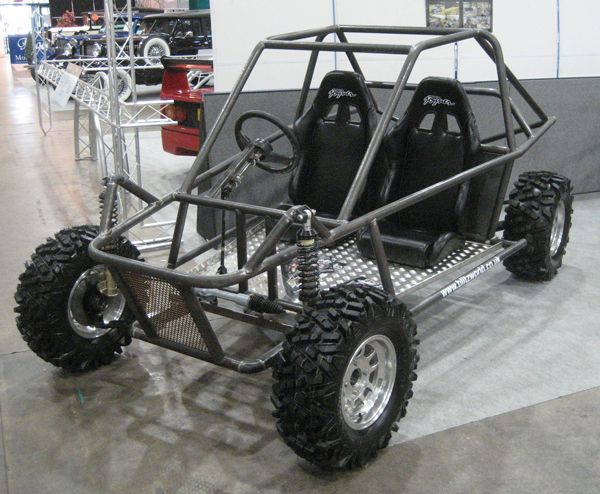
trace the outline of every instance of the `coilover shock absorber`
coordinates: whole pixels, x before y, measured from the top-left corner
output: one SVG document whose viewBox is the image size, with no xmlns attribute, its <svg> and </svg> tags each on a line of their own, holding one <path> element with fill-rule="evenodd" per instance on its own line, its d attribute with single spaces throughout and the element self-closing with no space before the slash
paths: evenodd
<svg viewBox="0 0 600 494">
<path fill-rule="evenodd" d="M 299 284 L 300 288 L 299 295 L 300 300 L 306 308 L 315 304 L 319 294 L 319 272 L 317 240 L 317 234 L 312 225 L 312 218 L 313 212 L 307 208 L 298 214 L 296 219 L 303 224 L 298 230 L 296 242 L 298 249 L 297 260 L 298 264 Z"/>
<path fill-rule="evenodd" d="M 108 228 L 114 227 L 118 223 L 119 207 L 117 201 L 113 201 Z M 103 212 L 106 206 L 105 199 L 106 193 L 106 189 L 99 194 L 99 202 L 100 218 L 102 218 Z"/>
</svg>

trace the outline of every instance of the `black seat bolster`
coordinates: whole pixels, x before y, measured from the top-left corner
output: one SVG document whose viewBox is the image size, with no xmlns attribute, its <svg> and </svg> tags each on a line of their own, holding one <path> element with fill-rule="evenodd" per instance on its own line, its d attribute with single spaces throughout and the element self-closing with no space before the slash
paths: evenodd
<svg viewBox="0 0 600 494">
<path fill-rule="evenodd" d="M 419 268 L 429 268 L 438 263 L 451 253 L 464 247 L 465 241 L 461 235 L 453 232 L 445 232 L 441 233 L 414 229 L 405 229 L 383 221 L 380 225 L 383 245 L 388 261 Z M 374 258 L 370 232 L 366 229 L 358 237 L 358 247 L 361 254 L 368 258 Z"/>
</svg>

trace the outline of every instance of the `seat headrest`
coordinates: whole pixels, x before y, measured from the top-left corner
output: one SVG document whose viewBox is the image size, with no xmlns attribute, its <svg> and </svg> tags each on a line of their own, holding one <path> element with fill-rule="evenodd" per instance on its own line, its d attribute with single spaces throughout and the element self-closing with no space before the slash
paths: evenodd
<svg viewBox="0 0 600 494">
<path fill-rule="evenodd" d="M 346 71 L 333 71 L 326 74 L 321 83 L 313 104 L 313 108 L 319 115 L 323 115 L 330 107 L 332 103 L 343 103 L 355 105 L 359 110 L 363 114 L 375 106 L 371 93 L 367 86 L 363 77 L 359 73 Z"/>
<path fill-rule="evenodd" d="M 460 82 L 454 79 L 434 77 L 429 77 L 420 82 L 408 108 L 404 120 L 408 128 L 418 127 L 426 114 L 435 113 L 434 129 L 439 128 L 441 120 L 445 126 L 447 122 L 445 115 L 450 114 L 456 118 L 466 139 L 472 143 L 472 147 L 478 146 L 479 136 L 475 120 L 468 97 L 464 88 Z"/>
</svg>

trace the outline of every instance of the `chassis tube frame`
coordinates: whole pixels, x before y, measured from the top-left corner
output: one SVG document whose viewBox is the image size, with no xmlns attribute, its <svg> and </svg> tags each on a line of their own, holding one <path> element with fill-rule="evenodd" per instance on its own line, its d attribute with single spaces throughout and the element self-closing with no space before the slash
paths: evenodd
<svg viewBox="0 0 600 494">
<path fill-rule="evenodd" d="M 109 266 L 118 276 L 121 269 L 157 277 L 170 283 L 179 289 L 201 334 L 208 333 L 209 352 L 196 352 L 184 346 L 162 340 L 151 334 L 141 335 L 141 339 L 197 357 L 240 372 L 253 372 L 266 369 L 282 348 L 278 344 L 257 359 L 246 361 L 234 359 L 224 354 L 204 312 L 209 309 L 195 297 L 192 288 L 226 288 L 237 284 L 241 290 L 251 277 L 273 270 L 296 255 L 298 248 L 294 245 L 276 252 L 276 246 L 290 226 L 296 222 L 297 213 L 307 206 L 296 205 L 285 211 L 190 194 L 192 189 L 200 183 L 221 173 L 234 161 L 234 157 L 201 174 L 199 170 L 208 162 L 208 157 L 253 69 L 265 49 L 311 50 L 309 65 L 303 84 L 298 111 L 305 106 L 318 56 L 322 50 L 346 53 L 353 68 L 362 73 L 354 53 L 394 53 L 407 55 L 393 88 L 390 101 L 384 111 L 337 219 L 333 220 L 317 216 L 313 217 L 314 227 L 319 233 L 321 246 L 327 246 L 365 227 L 370 228 L 381 281 L 387 291 L 393 293 L 393 288 L 377 222 L 414 204 L 496 168 L 504 167 L 502 187 L 512 168 L 512 163 L 540 139 L 555 122 L 555 118 L 547 116 L 505 65 L 501 48 L 495 37 L 488 32 L 477 30 L 417 28 L 374 26 L 329 26 L 324 28 L 302 31 L 270 38 L 257 44 L 185 179 L 181 188 L 159 199 L 140 187 L 134 186 L 122 177 L 109 178 L 105 208 L 110 212 L 116 200 L 118 186 L 122 187 L 147 202 L 148 206 L 120 224 L 110 225 L 109 212 L 103 214 L 103 230 L 90 244 L 89 251 L 92 258 Z M 408 87 L 408 78 L 422 51 L 474 38 L 496 65 L 507 147 L 501 155 L 370 212 L 350 220 L 351 214 L 364 188 L 367 177 L 401 96 Z M 222 275 L 194 275 L 173 269 L 194 257 L 179 254 L 187 209 L 193 204 L 236 212 L 238 235 L 243 216 L 251 215 L 276 221 L 259 248 L 246 261 L 243 249 L 238 262 L 238 270 Z M 173 202 L 179 202 L 178 216 L 167 267 L 158 267 L 105 252 L 101 249 L 117 237 Z M 349 43 L 345 33 L 370 33 L 436 35 L 412 46 L 402 45 Z M 509 94 L 510 81 L 541 121 L 529 126 L 517 108 L 516 114 Z M 505 258 L 527 245 L 525 239 L 512 244 L 503 242 L 501 255 Z M 439 292 L 431 295 L 415 306 L 414 311 L 420 311 L 442 298 L 445 292 Z M 528 139 L 517 147 L 513 125 L 513 116 Z M 323 42 L 329 34 L 337 34 L 341 43 Z M 238 319 L 253 317 L 233 312 L 228 316 Z M 298 309 L 292 304 L 287 304 L 287 311 Z M 314 37 L 315 41 L 297 41 Z"/>
<path fill-rule="evenodd" d="M 248 279 L 276 267 L 293 258 L 297 251 L 297 246 L 291 246 L 276 253 L 269 255 L 287 230 L 293 223 L 297 211 L 305 208 L 305 206 L 295 206 L 285 211 L 257 206 L 253 206 L 189 194 L 174 193 L 155 203 L 94 239 L 90 244 L 89 249 L 91 256 L 97 261 L 165 279 L 173 283 L 202 288 L 224 288 Z M 193 204 L 222 207 L 226 209 L 248 211 L 259 216 L 279 216 L 279 220 L 260 247 L 250 258 L 244 267 L 223 275 L 191 275 L 170 269 L 153 266 L 135 260 L 118 257 L 100 249 L 125 231 L 173 201 L 178 201 L 184 204 Z M 351 234 L 375 220 L 380 220 L 451 187 L 458 185 L 521 156 L 554 124 L 555 118 L 550 118 L 540 129 L 538 133 L 513 151 L 488 161 L 440 182 L 374 210 L 348 222 L 332 221 L 338 225 L 330 231 L 330 236 L 322 241 L 320 245 L 327 246 L 342 238 Z M 325 223 L 325 219 L 313 216 L 313 221 Z"/>
</svg>

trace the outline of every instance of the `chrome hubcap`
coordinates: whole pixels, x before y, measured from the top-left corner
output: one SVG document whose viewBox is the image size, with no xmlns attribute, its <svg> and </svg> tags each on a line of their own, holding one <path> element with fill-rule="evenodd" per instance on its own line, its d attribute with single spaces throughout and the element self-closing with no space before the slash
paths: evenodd
<svg viewBox="0 0 600 494">
<path fill-rule="evenodd" d="M 344 420 L 349 427 L 356 430 L 362 430 L 373 424 L 381 415 L 385 409 L 390 399 L 394 385 L 396 374 L 396 352 L 392 342 L 388 337 L 380 334 L 371 337 L 362 342 L 350 359 L 343 378 L 341 396 L 342 413 Z"/>
<path fill-rule="evenodd" d="M 153 60 L 157 60 L 164 55 L 165 55 L 165 51 L 162 47 L 158 46 L 154 46 L 149 49 L 149 56 L 153 57 L 157 57 L 157 58 Z"/>
<path fill-rule="evenodd" d="M 550 245 L 551 257 L 553 257 L 557 254 L 562 242 L 563 235 L 564 231 L 566 214 L 565 205 L 563 201 L 559 201 L 553 220 L 551 231 L 550 241 Z"/>
<path fill-rule="evenodd" d="M 68 320 L 73 330 L 80 336 L 87 339 L 93 339 L 103 336 L 112 329 L 107 327 L 109 323 L 120 319 L 124 312 L 126 303 L 124 296 L 119 292 L 112 296 L 103 295 L 98 288 L 99 284 L 106 281 L 106 268 L 101 264 L 83 272 L 75 283 L 70 293 L 68 303 Z M 97 326 L 99 319 L 103 323 Z"/>
</svg>

